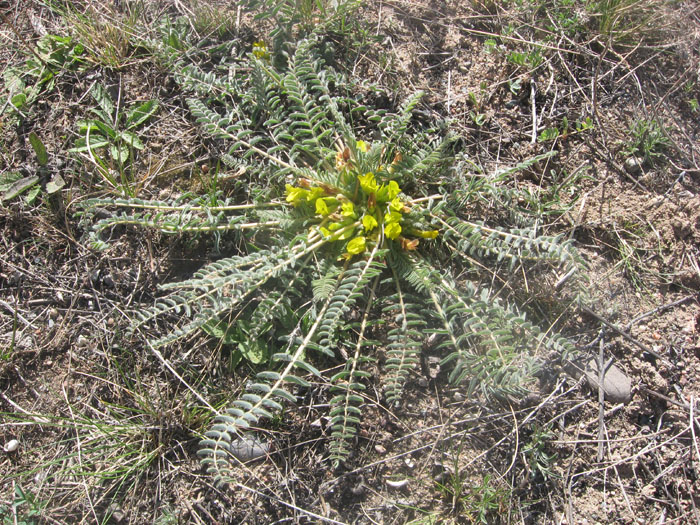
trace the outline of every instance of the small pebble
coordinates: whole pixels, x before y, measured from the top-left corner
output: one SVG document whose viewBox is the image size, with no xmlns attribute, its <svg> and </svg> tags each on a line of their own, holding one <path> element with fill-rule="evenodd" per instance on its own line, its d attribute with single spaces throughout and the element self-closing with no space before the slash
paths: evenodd
<svg viewBox="0 0 700 525">
<path fill-rule="evenodd" d="M 357 496 L 361 496 L 365 491 L 365 483 L 361 482 L 355 486 L 351 488 L 351 492 L 355 495 Z"/>
<path fill-rule="evenodd" d="M 409 480 L 408 482 L 407 478 L 402 480 L 387 480 L 386 482 L 389 487 L 397 489 L 400 489 L 408 485 Z"/>
<path fill-rule="evenodd" d="M 229 450 L 236 458 L 242 462 L 252 461 L 267 456 L 270 449 L 270 444 L 263 442 L 251 435 L 245 435 L 231 442 Z"/>
<path fill-rule="evenodd" d="M 19 447 L 19 441 L 15 439 L 12 439 L 6 443 L 4 447 L 4 451 L 7 453 L 15 452 Z"/>
<path fill-rule="evenodd" d="M 376 452 L 383 455 L 384 454 L 387 452 L 386 448 L 380 444 L 378 444 L 374 446 Z"/>
<path fill-rule="evenodd" d="M 436 379 L 441 369 L 440 363 L 441 361 L 439 357 L 433 356 L 427 357 L 427 364 L 428 366 L 430 379 Z"/>
<path fill-rule="evenodd" d="M 107 507 L 107 512 L 111 519 L 111 521 L 118 524 L 124 522 L 126 517 L 124 512 L 116 504 L 112 503 Z"/>
<path fill-rule="evenodd" d="M 628 173 L 633 175 L 641 172 L 641 164 L 640 160 L 634 157 L 629 157 L 624 164 L 625 169 Z"/>
</svg>

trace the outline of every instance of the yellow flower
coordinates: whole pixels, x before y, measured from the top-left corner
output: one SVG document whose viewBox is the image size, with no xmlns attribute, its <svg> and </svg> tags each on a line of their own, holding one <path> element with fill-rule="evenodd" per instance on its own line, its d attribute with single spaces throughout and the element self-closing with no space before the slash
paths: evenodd
<svg viewBox="0 0 700 525">
<path fill-rule="evenodd" d="M 362 220 L 363 228 L 368 232 L 372 230 L 379 225 L 376 219 L 373 215 L 367 214 L 365 215 L 364 215 Z"/>
<path fill-rule="evenodd" d="M 323 198 L 318 198 L 316 201 L 315 205 L 316 213 L 320 215 L 325 217 L 325 216 L 329 215 L 330 211 L 329 211 L 328 207 Z"/>
<path fill-rule="evenodd" d="M 360 140 L 356 142 L 356 148 L 364 153 L 367 153 L 369 149 L 369 145 L 365 142 L 361 140 Z"/>
<path fill-rule="evenodd" d="M 418 230 L 414 232 L 410 232 L 414 235 L 416 235 L 425 239 L 435 239 L 438 235 L 439 234 L 438 230 L 430 230 L 428 231 Z"/>
<path fill-rule="evenodd" d="M 380 202 L 385 202 L 394 200 L 401 191 L 399 186 L 395 181 L 391 181 L 386 185 L 382 185 L 377 191 L 377 200 Z"/>
<path fill-rule="evenodd" d="M 350 238 L 354 234 L 355 230 L 353 228 L 349 228 L 339 234 L 337 240 L 346 240 Z M 343 226 L 343 227 L 347 226 L 346 224 L 342 224 L 339 226 Z"/>
<path fill-rule="evenodd" d="M 391 201 L 389 205 L 392 212 L 400 212 L 404 209 L 404 205 L 401 200 L 397 197 L 396 197 L 391 200 Z"/>
<path fill-rule="evenodd" d="M 320 187 L 315 186 L 317 187 L 312 187 L 308 192 L 306 197 L 308 202 L 313 202 L 317 200 L 319 198 L 324 196 L 325 194 L 324 190 Z"/>
<path fill-rule="evenodd" d="M 376 193 L 378 187 L 376 181 L 374 174 L 370 172 L 363 175 L 358 175 L 358 180 L 360 183 L 362 190 L 368 195 Z"/>
<path fill-rule="evenodd" d="M 385 232 L 386 237 L 393 240 L 397 238 L 400 234 L 402 229 L 400 224 L 397 222 L 392 222 L 386 224 L 384 232 Z"/>
<path fill-rule="evenodd" d="M 343 223 L 333 222 L 329 224 L 327 228 L 322 226 L 319 228 L 324 237 L 333 237 L 334 241 L 342 240 L 346 240 L 352 237 L 354 232 L 354 228 L 350 228 L 340 231 L 347 226 L 352 222 Z"/>
<path fill-rule="evenodd" d="M 355 238 L 348 242 L 347 247 L 348 254 L 355 255 L 359 254 L 365 251 L 366 247 L 366 240 L 364 236 L 360 236 Z"/>
<path fill-rule="evenodd" d="M 354 209 L 354 205 L 352 201 L 347 201 L 342 203 L 342 215 L 346 217 L 348 217 L 355 218 L 356 216 Z"/>
<path fill-rule="evenodd" d="M 426 230 L 410 229 L 407 233 L 407 235 L 418 237 L 425 239 L 436 239 L 439 234 L 439 230 Z"/>
<path fill-rule="evenodd" d="M 388 196 L 390 200 L 392 200 L 397 197 L 397 196 L 401 191 L 400 187 L 399 187 L 397 182 L 392 180 L 388 184 Z"/>
<path fill-rule="evenodd" d="M 270 55 L 267 49 L 266 44 L 262 41 L 257 41 L 253 43 L 252 50 L 253 55 L 257 58 L 262 59 L 269 59 Z"/>
<path fill-rule="evenodd" d="M 402 230 L 400 223 L 402 216 L 400 213 L 394 211 L 390 211 L 384 215 L 384 221 L 385 225 L 384 232 L 387 238 L 394 240 L 398 237 Z"/>
<path fill-rule="evenodd" d="M 402 219 L 402 215 L 400 213 L 393 211 L 388 211 L 390 212 L 386 213 L 384 219 L 385 223 L 397 223 Z"/>
<path fill-rule="evenodd" d="M 298 206 L 306 197 L 309 192 L 305 189 L 292 186 L 293 185 L 286 184 L 286 201 L 293 204 L 294 206 Z"/>
</svg>

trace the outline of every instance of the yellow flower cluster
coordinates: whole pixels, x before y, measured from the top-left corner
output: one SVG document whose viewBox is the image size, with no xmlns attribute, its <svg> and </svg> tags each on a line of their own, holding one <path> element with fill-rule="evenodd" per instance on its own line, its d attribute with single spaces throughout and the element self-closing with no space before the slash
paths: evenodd
<svg viewBox="0 0 700 525">
<path fill-rule="evenodd" d="M 392 180 L 385 184 L 379 184 L 373 172 L 356 175 L 357 183 L 351 199 L 339 189 L 325 184 L 313 185 L 308 179 L 302 179 L 299 187 L 286 184 L 286 201 L 296 207 L 306 203 L 313 208 L 320 219 L 319 231 L 326 237 L 342 241 L 348 240 L 346 257 L 363 253 L 371 242 L 376 242 L 382 227 L 384 237 L 393 240 L 398 240 L 403 249 L 412 250 L 416 249 L 419 243 L 418 239 L 408 240 L 401 236 L 403 230 L 402 221 L 404 217 L 410 210 L 399 197 L 401 190 L 397 182 Z M 433 240 L 438 234 L 437 230 L 426 231 L 410 229 L 410 236 Z M 345 168 L 349 163 L 349 156 L 342 152 L 338 156 L 337 163 Z M 357 150 L 366 154 L 369 148 L 365 142 L 357 141 Z"/>
<path fill-rule="evenodd" d="M 270 58 L 270 54 L 268 51 L 266 44 L 262 41 L 257 41 L 253 43 L 252 52 L 255 57 L 259 59 L 267 60 Z"/>
</svg>

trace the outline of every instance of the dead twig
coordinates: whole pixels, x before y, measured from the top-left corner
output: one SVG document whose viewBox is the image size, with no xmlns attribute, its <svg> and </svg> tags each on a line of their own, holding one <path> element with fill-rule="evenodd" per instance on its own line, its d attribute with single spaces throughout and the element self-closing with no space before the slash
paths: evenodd
<svg viewBox="0 0 700 525">
<path fill-rule="evenodd" d="M 531 144 L 535 144 L 537 139 L 537 124 L 536 97 L 536 85 L 534 80 L 531 80 L 530 85 L 531 108 L 532 118 L 532 127 L 531 138 L 530 140 Z"/>
<path fill-rule="evenodd" d="M 605 452 L 605 443 L 604 438 L 606 434 L 604 417 L 605 413 L 605 405 L 604 398 L 605 394 L 603 385 L 605 377 L 605 372 L 614 359 L 612 358 L 606 363 L 604 360 L 604 355 L 605 339 L 604 332 L 601 336 L 599 344 L 598 367 L 598 396 L 599 408 L 598 423 L 599 427 L 598 434 L 598 445 L 597 460 L 599 463 L 603 461 Z"/>
<path fill-rule="evenodd" d="M 659 306 L 653 309 L 641 314 L 634 318 L 625 326 L 624 331 L 629 332 L 633 325 L 646 318 L 674 307 L 685 303 L 691 299 L 693 299 L 697 296 L 695 294 L 684 297 L 680 299 L 664 305 Z"/>
<path fill-rule="evenodd" d="M 639 347 L 640 349 L 658 359 L 668 366 L 672 367 L 674 365 L 660 354 L 639 341 L 624 330 L 616 326 L 603 318 L 589 308 L 584 306 L 580 309 L 606 326 L 631 343 Z"/>
</svg>

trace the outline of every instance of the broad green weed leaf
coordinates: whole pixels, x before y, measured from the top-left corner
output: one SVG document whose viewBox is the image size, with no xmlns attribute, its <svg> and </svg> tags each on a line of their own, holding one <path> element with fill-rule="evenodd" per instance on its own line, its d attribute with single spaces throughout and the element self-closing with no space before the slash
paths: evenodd
<svg viewBox="0 0 700 525">
<path fill-rule="evenodd" d="M 142 124 L 156 112 L 158 108 L 158 102 L 155 100 L 150 100 L 133 108 L 128 112 L 126 122 L 127 129 L 132 129 Z"/>
<path fill-rule="evenodd" d="M 19 93 L 11 97 L 11 104 L 18 110 L 25 106 L 27 102 L 27 95 L 24 93 Z"/>
<path fill-rule="evenodd" d="M 40 186 L 36 185 L 30 189 L 26 197 L 26 202 L 30 205 L 34 203 L 41 190 Z"/>
<path fill-rule="evenodd" d="M 243 356 L 250 362 L 254 364 L 260 364 L 267 361 L 268 355 L 267 347 L 261 340 L 246 340 L 245 342 L 239 343 L 239 348 Z"/>
<path fill-rule="evenodd" d="M 87 149 L 94 150 L 108 145 L 109 141 L 101 135 L 96 134 L 94 135 L 90 135 L 89 146 L 86 138 L 81 138 L 76 141 L 76 146 L 68 150 L 68 152 L 75 153 L 85 152 L 89 150 Z"/>
<path fill-rule="evenodd" d="M 103 135 L 109 138 L 113 139 L 117 139 L 117 134 L 116 130 L 109 125 L 105 123 L 95 119 L 94 123 Z"/>
<path fill-rule="evenodd" d="M 119 132 L 119 137 L 125 142 L 129 145 L 136 149 L 141 150 L 145 147 L 144 146 L 140 139 L 134 134 L 130 132 L 126 131 Z"/>
<path fill-rule="evenodd" d="M 40 166 L 46 166 L 48 162 L 48 155 L 45 146 L 41 140 L 35 132 L 31 132 L 29 135 L 29 140 L 31 145 L 34 150 L 37 157 L 37 160 Z"/>
<path fill-rule="evenodd" d="M 91 120 L 81 120 L 77 121 L 76 125 L 81 133 L 84 133 L 88 131 L 88 128 L 91 132 L 99 132 L 99 128 L 97 125 L 95 120 L 89 119 Z"/>
<path fill-rule="evenodd" d="M 49 195 L 57 192 L 61 190 L 65 186 L 65 182 L 61 175 L 56 174 L 51 182 L 50 180 L 46 185 L 46 191 Z"/>
<path fill-rule="evenodd" d="M 123 144 L 115 145 L 114 144 L 110 146 L 110 153 L 113 159 L 122 164 L 123 164 L 128 160 L 129 156 L 129 149 L 127 145 Z"/>
<path fill-rule="evenodd" d="M 21 174 L 17 172 L 7 172 L 9 173 L 0 174 L 0 192 L 4 192 L 8 190 L 13 184 L 22 178 Z"/>
<path fill-rule="evenodd" d="M 225 321 L 219 320 L 211 320 L 203 325 L 202 328 L 206 333 L 215 338 L 220 340 L 222 344 L 235 344 L 239 342 L 239 337 L 234 326 Z"/>
<path fill-rule="evenodd" d="M 89 112 L 93 114 L 102 122 L 111 122 L 112 117 L 99 108 L 89 108 Z"/>
<path fill-rule="evenodd" d="M 91 94 L 93 98 L 97 103 L 100 107 L 103 112 L 108 116 L 106 120 L 110 120 L 110 118 L 114 113 L 114 105 L 113 101 L 111 97 L 105 88 L 100 84 L 95 84 L 91 90 Z"/>
<path fill-rule="evenodd" d="M 20 92 L 24 90 L 26 86 L 24 81 L 22 80 L 18 71 L 16 68 L 7 68 L 3 75 L 5 87 L 10 93 L 16 93 Z"/>
<path fill-rule="evenodd" d="M 22 193 L 26 191 L 36 184 L 39 180 L 39 176 L 29 176 L 18 180 L 11 185 L 5 192 L 0 200 L 4 201 L 8 201 L 16 197 Z"/>
</svg>

